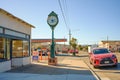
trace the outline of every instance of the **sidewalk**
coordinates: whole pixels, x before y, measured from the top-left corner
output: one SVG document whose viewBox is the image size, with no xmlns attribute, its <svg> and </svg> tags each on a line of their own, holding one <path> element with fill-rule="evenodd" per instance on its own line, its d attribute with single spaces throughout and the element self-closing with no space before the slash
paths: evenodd
<svg viewBox="0 0 120 80">
<path fill-rule="evenodd" d="M 57 57 L 59 58 L 58 60 L 58 64 L 59 65 L 55 66 L 48 65 L 46 61 L 40 62 L 41 63 L 36 63 L 34 62 L 30 65 L 25 66 L 11 70 L 4 73 L 0 73 L 0 80 L 97 80 L 90 71 L 86 64 L 81 60 L 80 61 L 79 57 L 67 57 L 63 58 Z"/>
</svg>

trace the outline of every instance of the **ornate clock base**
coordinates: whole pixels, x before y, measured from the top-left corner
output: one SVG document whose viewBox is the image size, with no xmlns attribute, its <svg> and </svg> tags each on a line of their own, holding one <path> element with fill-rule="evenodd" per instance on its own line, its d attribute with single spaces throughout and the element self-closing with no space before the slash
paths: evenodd
<svg viewBox="0 0 120 80">
<path fill-rule="evenodd" d="M 56 67 L 57 63 L 57 58 L 50 58 L 48 61 L 48 65 L 55 65 Z"/>
</svg>

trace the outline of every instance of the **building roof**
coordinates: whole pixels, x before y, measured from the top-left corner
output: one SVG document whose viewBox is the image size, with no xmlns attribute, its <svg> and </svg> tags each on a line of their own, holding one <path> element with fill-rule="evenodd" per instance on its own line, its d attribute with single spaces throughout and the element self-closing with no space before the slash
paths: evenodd
<svg viewBox="0 0 120 80">
<path fill-rule="evenodd" d="M 104 40 L 100 42 L 106 43 L 111 42 L 120 42 L 120 40 Z"/>
<path fill-rule="evenodd" d="M 33 43 L 37 43 L 48 42 L 52 42 L 52 40 L 50 39 L 31 39 L 32 44 Z M 68 40 L 66 39 L 55 39 L 55 42 L 66 42 Z"/>
<path fill-rule="evenodd" d="M 23 23 L 33 28 L 34 28 L 36 27 L 28 23 L 17 17 L 6 11 L 0 8 L 0 12 L 2 12 L 7 15 Z"/>
</svg>

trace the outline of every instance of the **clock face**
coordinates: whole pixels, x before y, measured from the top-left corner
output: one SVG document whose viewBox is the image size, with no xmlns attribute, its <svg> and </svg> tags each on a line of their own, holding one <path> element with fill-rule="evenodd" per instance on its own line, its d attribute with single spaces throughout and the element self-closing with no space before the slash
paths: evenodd
<svg viewBox="0 0 120 80">
<path fill-rule="evenodd" d="M 48 24 L 53 26 L 57 24 L 58 20 L 56 16 L 49 16 L 48 19 Z"/>
</svg>

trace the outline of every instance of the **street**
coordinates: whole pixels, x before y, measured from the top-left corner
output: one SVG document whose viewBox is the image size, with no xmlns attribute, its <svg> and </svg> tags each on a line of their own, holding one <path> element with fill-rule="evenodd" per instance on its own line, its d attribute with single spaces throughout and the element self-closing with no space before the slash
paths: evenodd
<svg viewBox="0 0 120 80">
<path fill-rule="evenodd" d="M 79 55 L 81 59 L 85 61 L 85 62 L 89 67 L 91 70 L 92 71 L 98 76 L 100 80 L 120 80 L 120 53 L 116 53 L 118 60 L 118 66 L 117 67 L 105 66 L 107 67 L 93 68 L 93 67 L 90 63 L 89 61 L 88 54 L 87 52 L 81 52 Z"/>
<path fill-rule="evenodd" d="M 60 79 L 65 80 L 79 80 L 77 79 L 84 80 L 120 80 L 120 76 L 119 78 L 120 72 L 120 53 L 116 53 L 119 63 L 118 61 L 118 66 L 116 67 L 109 67 L 111 66 L 97 68 L 93 68 L 93 66 L 89 63 L 89 59 L 88 54 L 89 53 L 81 51 L 80 53 L 75 56 L 67 54 L 63 53 L 65 54 L 59 54 L 56 56 L 58 60 L 58 64 L 57 66 L 53 66 L 46 64 L 49 62 L 46 60 L 42 60 L 38 62 L 32 62 L 32 64 L 20 67 L 14 68 L 13 69 L 8 71 L 4 73 L 1 73 L 0 79 L 5 80 L 16 80 L 16 76 L 17 78 L 17 80 L 22 80 L 20 79 L 27 80 L 32 80 L 34 77 L 34 79 L 45 80 L 55 80 L 53 79 L 62 80 Z M 8 75 L 7 77 L 4 75 Z M 55 77 L 50 77 L 53 76 Z"/>
</svg>

